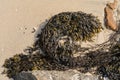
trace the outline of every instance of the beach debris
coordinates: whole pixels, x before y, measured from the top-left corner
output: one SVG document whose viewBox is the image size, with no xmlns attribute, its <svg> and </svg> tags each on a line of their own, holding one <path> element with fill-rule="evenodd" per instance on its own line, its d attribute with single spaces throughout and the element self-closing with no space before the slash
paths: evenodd
<svg viewBox="0 0 120 80">
<path fill-rule="evenodd" d="M 31 33 L 34 33 L 36 30 L 35 26 L 34 28 L 33 26 Z"/>
<path fill-rule="evenodd" d="M 7 68 L 7 71 L 4 71 L 5 74 L 6 72 L 8 77 L 13 77 L 18 73 L 22 71 L 29 71 L 33 69 L 38 69 L 37 64 L 40 60 L 41 62 L 41 55 L 40 57 L 37 53 L 37 57 L 36 55 L 30 56 L 31 55 L 17 54 L 19 55 L 14 55 L 14 56 L 10 58 L 5 60 L 5 62 L 3 66 Z M 39 63 L 38 65 L 40 65 Z"/>
<path fill-rule="evenodd" d="M 81 12 L 63 12 L 52 17 L 45 26 L 42 30 L 41 34 L 38 34 L 37 36 L 38 40 L 36 40 L 33 46 L 25 50 L 25 53 L 27 53 L 27 55 L 25 54 L 17 54 L 10 58 L 5 60 L 3 67 L 7 68 L 6 69 L 4 72 L 5 75 L 6 73 L 8 77 L 12 77 L 13 78 L 19 73 L 23 71 L 42 70 L 56 70 L 60 71 L 60 70 L 64 71 L 70 69 L 75 69 L 84 73 L 94 70 L 93 72 L 97 74 L 99 74 L 103 77 L 107 77 L 111 80 L 120 80 L 120 44 L 116 43 L 112 44 L 114 39 L 113 37 L 113 40 L 109 40 L 108 44 L 102 44 L 99 46 L 97 46 L 95 50 L 91 50 L 94 48 L 84 48 L 79 45 L 78 45 L 74 42 L 79 41 L 88 41 L 92 39 L 93 35 L 94 35 L 100 32 L 102 29 L 100 21 L 95 16 Z M 80 52 L 79 56 L 73 56 L 78 52 Z M 86 51 L 86 53 L 82 57 L 81 54 Z M 43 53 L 40 52 L 41 49 Z M 105 50 L 108 49 L 108 51 Z M 36 50 L 36 54 L 35 52 Z"/>
<path fill-rule="evenodd" d="M 91 14 L 89 14 L 82 12 L 63 12 L 56 15 L 51 18 L 42 30 L 41 34 L 39 34 L 38 39 L 35 44 L 35 46 L 37 46 L 42 49 L 43 52 L 48 53 L 46 54 L 53 58 L 54 58 L 59 61 L 69 61 L 69 58 L 73 57 L 73 55 L 76 51 L 80 49 L 80 45 L 76 45 L 76 42 L 88 41 L 92 41 L 92 38 L 98 33 L 102 31 L 102 28 L 100 20 L 98 18 Z"/>
<path fill-rule="evenodd" d="M 118 1 L 116 0 L 113 1 L 115 2 L 111 3 L 107 3 L 106 6 L 104 10 L 105 14 L 105 25 L 111 29 L 115 31 L 118 30 L 118 27 L 116 22 L 114 18 L 114 11 L 117 7 Z"/>
</svg>

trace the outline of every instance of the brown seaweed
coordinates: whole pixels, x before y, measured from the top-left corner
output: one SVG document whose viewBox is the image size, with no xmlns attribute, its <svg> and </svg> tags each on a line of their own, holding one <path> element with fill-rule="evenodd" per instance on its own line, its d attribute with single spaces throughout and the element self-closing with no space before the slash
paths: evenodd
<svg viewBox="0 0 120 80">
<path fill-rule="evenodd" d="M 30 47 L 24 51 L 26 52 L 24 53 L 30 53 L 28 54 L 18 54 L 10 58 L 5 60 L 3 67 L 5 67 L 6 68 L 4 72 L 3 73 L 10 77 L 14 78 L 15 75 L 23 71 L 42 70 L 61 70 L 76 69 L 82 72 L 86 72 L 91 71 L 91 69 L 95 67 L 97 68 L 95 71 L 96 74 L 99 74 L 104 77 L 108 77 L 111 80 L 120 80 L 120 46 L 119 41 L 114 43 L 113 40 L 115 39 L 109 40 L 110 44 L 102 44 L 107 46 L 97 46 L 97 49 L 93 51 L 90 51 L 83 56 L 79 56 L 75 57 L 73 56 L 75 52 L 72 51 L 81 51 L 81 53 L 87 50 L 90 50 L 87 48 L 81 48 L 80 45 L 76 45 L 75 46 L 74 41 L 78 40 L 80 41 L 91 40 L 93 35 L 94 35 L 97 33 L 99 33 L 102 28 L 98 19 L 92 15 L 81 12 L 68 12 L 64 13 L 61 13 L 52 17 L 44 28 L 43 27 L 42 33 L 37 36 L 38 39 L 33 46 L 34 47 Z M 60 41 L 62 40 L 65 42 L 60 44 L 58 42 Z M 44 53 L 44 54 L 40 52 L 41 48 Z M 105 50 L 107 47 L 108 51 Z"/>
<path fill-rule="evenodd" d="M 64 56 L 64 58 L 70 57 L 74 57 L 72 55 L 80 48 L 80 44 L 79 46 L 74 43 L 78 41 L 80 42 L 85 41 L 92 41 L 92 38 L 98 33 L 102 30 L 102 26 L 98 18 L 91 14 L 89 14 L 82 12 L 62 12 L 52 17 L 45 26 L 42 30 L 42 31 L 38 38 L 40 38 L 36 41 L 35 45 L 41 48 L 43 52 L 48 53 L 45 55 L 48 55 L 53 58 L 54 58 L 59 61 L 63 61 L 65 60 L 61 57 L 59 56 Z M 78 47 L 75 47 L 76 46 Z"/>
</svg>

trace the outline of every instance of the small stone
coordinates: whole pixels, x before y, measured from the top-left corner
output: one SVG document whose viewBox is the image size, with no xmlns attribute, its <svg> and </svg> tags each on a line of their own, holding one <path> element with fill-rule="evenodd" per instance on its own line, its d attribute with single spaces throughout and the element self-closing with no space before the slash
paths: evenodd
<svg viewBox="0 0 120 80">
<path fill-rule="evenodd" d="M 24 72 L 23 72 L 19 73 L 19 74 L 15 76 L 14 80 L 37 80 L 35 76 L 33 75 L 31 74 L 33 73 Z"/>
</svg>

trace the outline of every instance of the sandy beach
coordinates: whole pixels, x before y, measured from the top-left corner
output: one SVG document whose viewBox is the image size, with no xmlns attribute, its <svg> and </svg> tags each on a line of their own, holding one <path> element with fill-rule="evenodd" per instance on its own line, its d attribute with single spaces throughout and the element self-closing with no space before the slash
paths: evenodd
<svg viewBox="0 0 120 80">
<path fill-rule="evenodd" d="M 0 73 L 3 71 L 2 65 L 3 65 L 5 59 L 6 59 L 16 54 L 23 52 L 23 48 L 24 49 L 28 46 L 32 45 L 34 41 L 34 39 L 35 33 L 32 33 L 33 29 L 34 28 L 38 29 L 40 25 L 48 19 L 54 15 L 61 12 L 74 11 L 82 11 L 87 13 L 91 13 L 99 18 L 102 23 L 103 23 L 104 13 L 104 8 L 107 2 L 108 1 L 112 1 L 114 0 L 13 0 L 15 1 L 7 0 L 0 0 Z M 4 75 L 2 75 L 0 74 L 0 80 L 10 80 Z"/>
</svg>

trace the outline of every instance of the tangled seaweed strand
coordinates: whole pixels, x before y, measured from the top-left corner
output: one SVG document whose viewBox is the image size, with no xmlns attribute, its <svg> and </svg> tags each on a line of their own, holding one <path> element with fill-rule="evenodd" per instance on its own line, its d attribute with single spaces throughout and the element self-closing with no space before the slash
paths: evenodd
<svg viewBox="0 0 120 80">
<path fill-rule="evenodd" d="M 112 48 L 110 48 L 109 52 L 103 52 L 99 51 L 101 52 L 96 56 L 95 57 L 91 62 L 95 64 L 92 64 L 92 66 L 96 66 L 94 65 L 98 66 L 97 72 L 98 71 L 103 77 L 107 77 L 111 80 L 120 80 L 120 44 L 115 44 L 117 45 L 112 46 Z M 92 57 L 90 56 L 94 57 L 93 56 L 97 54 L 95 53 L 96 54 L 92 53 L 94 54 L 89 53 L 88 56 Z"/>
<path fill-rule="evenodd" d="M 119 45 L 115 45 L 112 49 L 111 53 L 112 53 L 111 57 L 111 61 L 109 63 L 106 67 L 106 71 L 108 72 L 108 75 L 111 80 L 120 80 L 120 43 Z"/>
<path fill-rule="evenodd" d="M 37 53 L 29 55 L 22 54 L 18 54 L 10 58 L 5 60 L 5 62 L 3 66 L 6 68 L 8 68 L 2 73 L 7 74 L 8 77 L 10 77 L 14 78 L 15 75 L 23 71 L 41 70 L 61 70 L 76 69 L 80 70 L 82 72 L 87 72 L 91 70 L 92 68 L 97 67 L 97 73 L 102 75 L 103 77 L 107 77 L 111 80 L 119 80 L 120 78 L 120 45 L 116 44 L 115 46 L 111 48 L 109 52 L 103 52 L 101 51 L 102 50 L 92 51 L 88 53 L 83 57 L 80 57 L 72 58 L 68 61 L 70 62 L 65 63 L 67 62 L 60 62 L 62 63 L 57 62 L 53 59 L 48 56 L 44 56 L 39 53 Z"/>
<path fill-rule="evenodd" d="M 91 14 L 87 14 L 82 12 L 64 12 L 56 15 L 51 18 L 42 30 L 41 34 L 39 36 L 38 34 L 38 39 L 35 44 L 35 47 L 41 48 L 43 52 L 50 56 L 52 58 L 54 58 L 60 62 L 70 61 L 68 57 L 73 57 L 73 54 L 77 52 L 80 48 L 80 45 L 77 44 L 77 42 L 88 41 L 92 41 L 93 36 L 95 36 L 95 34 L 99 33 L 102 29 L 101 23 L 100 23 L 99 19 Z"/>
</svg>

